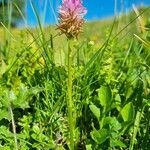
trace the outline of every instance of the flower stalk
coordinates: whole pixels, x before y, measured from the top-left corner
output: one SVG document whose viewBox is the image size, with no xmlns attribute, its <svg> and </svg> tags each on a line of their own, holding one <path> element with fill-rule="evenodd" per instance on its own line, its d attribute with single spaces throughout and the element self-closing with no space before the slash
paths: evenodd
<svg viewBox="0 0 150 150">
<path fill-rule="evenodd" d="M 68 83 L 67 88 L 68 86 L 68 92 L 67 90 L 68 94 L 67 103 L 68 112 L 68 116 L 69 130 L 70 136 L 69 134 L 70 148 L 72 150 L 74 150 L 74 145 L 75 147 L 74 140 L 74 132 L 75 128 L 74 130 L 75 127 L 74 122 L 75 124 L 74 115 L 74 105 L 72 93 L 73 87 L 72 83 L 73 79 L 72 74 L 72 55 L 71 44 L 71 40 L 68 40 Z"/>
</svg>

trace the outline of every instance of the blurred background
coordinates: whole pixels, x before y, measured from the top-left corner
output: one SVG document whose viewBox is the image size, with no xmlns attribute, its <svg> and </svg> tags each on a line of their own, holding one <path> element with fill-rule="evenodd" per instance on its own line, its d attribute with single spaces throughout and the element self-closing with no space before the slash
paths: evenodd
<svg viewBox="0 0 150 150">
<path fill-rule="evenodd" d="M 37 19 L 35 13 L 37 12 L 39 18 L 40 18 L 42 25 L 56 24 L 57 22 L 57 12 L 62 0 L 0 0 L 0 22 L 7 23 L 10 19 L 11 17 L 11 25 L 14 26 L 24 27 L 26 25 L 31 26 L 35 26 L 39 23 L 37 23 Z M 118 15 L 122 13 L 127 13 L 132 10 L 133 3 L 136 7 L 143 6 L 150 6 L 150 0 L 83 0 L 84 6 L 87 8 L 88 12 L 86 16 L 86 20 L 89 21 L 95 20 L 104 19 L 111 17 L 115 15 Z M 13 2 L 13 4 L 10 3 Z M 10 10 L 8 11 L 5 10 Z"/>
</svg>

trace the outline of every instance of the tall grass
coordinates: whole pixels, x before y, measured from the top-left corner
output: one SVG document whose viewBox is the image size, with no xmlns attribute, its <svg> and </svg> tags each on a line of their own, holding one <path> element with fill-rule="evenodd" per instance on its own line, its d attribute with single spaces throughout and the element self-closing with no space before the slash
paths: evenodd
<svg viewBox="0 0 150 150">
<path fill-rule="evenodd" d="M 137 14 L 132 14 L 131 20 L 122 24 L 118 18 L 109 21 L 108 26 L 105 30 L 105 34 L 104 39 L 100 39 L 97 30 L 99 29 L 99 23 L 92 23 L 85 26 L 86 33 L 83 33 L 78 42 L 75 40 L 71 46 L 71 58 L 67 46 L 67 41 L 55 31 L 51 27 L 45 28 L 34 5 L 31 0 L 32 7 L 38 22 L 38 26 L 34 28 L 27 28 L 16 32 L 11 29 L 11 26 L 6 26 L 1 22 L 5 36 L 0 44 L 0 110 L 1 114 L 0 119 L 0 149 L 18 149 L 22 150 L 27 149 L 38 149 L 42 150 L 55 149 L 69 149 L 74 145 L 76 149 L 98 150 L 103 149 L 149 149 L 149 125 L 150 121 L 149 112 L 150 83 L 149 38 L 149 28 L 140 34 L 139 29 L 134 29 L 138 20 L 139 16 L 143 15 L 148 20 L 149 8 L 145 9 Z M 58 52 L 65 52 L 62 57 L 64 64 L 58 63 Z M 91 24 L 97 29 L 95 32 L 91 33 Z M 15 3 L 15 5 L 25 21 L 24 15 Z M 97 39 L 91 40 L 94 34 L 98 35 Z M 65 103 L 69 96 L 72 103 Z M 67 113 L 70 110 L 69 120 Z M 69 138 L 71 132 L 73 139 Z M 11 10 L 9 18 L 11 22 Z M 147 20 L 146 27 L 149 24 Z M 69 127 L 71 131 L 69 134 Z"/>
</svg>

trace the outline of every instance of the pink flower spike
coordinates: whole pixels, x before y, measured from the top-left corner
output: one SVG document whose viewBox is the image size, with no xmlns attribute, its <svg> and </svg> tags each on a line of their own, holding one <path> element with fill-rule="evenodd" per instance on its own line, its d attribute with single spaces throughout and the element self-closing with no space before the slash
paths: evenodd
<svg viewBox="0 0 150 150">
<path fill-rule="evenodd" d="M 76 39 L 78 35 L 81 31 L 81 28 L 84 22 L 83 16 L 84 18 L 84 16 L 87 12 L 87 10 L 83 7 L 82 2 L 82 0 L 62 0 L 62 4 L 59 9 L 59 22 L 58 29 L 62 30 L 61 31 L 61 34 L 66 34 L 67 37 L 70 38 L 76 37 Z"/>
</svg>

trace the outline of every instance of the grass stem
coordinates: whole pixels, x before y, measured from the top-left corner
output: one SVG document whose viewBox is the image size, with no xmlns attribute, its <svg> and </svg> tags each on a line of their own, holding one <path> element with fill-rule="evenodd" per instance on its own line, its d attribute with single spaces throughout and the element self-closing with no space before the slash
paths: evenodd
<svg viewBox="0 0 150 150">
<path fill-rule="evenodd" d="M 16 133 L 16 129 L 14 117 L 12 109 L 12 107 L 10 105 L 9 110 L 11 116 L 12 124 L 12 128 L 14 137 L 15 149 L 16 150 L 18 150 L 18 146 Z"/>
</svg>

